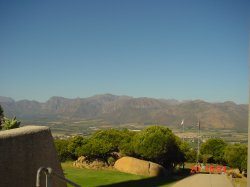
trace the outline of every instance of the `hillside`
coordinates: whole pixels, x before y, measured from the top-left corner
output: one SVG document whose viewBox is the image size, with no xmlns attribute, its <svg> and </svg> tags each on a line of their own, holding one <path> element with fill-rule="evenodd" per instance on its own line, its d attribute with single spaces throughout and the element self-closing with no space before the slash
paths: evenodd
<svg viewBox="0 0 250 187">
<path fill-rule="evenodd" d="M 180 102 L 176 100 L 168 100 L 148 98 L 135 98 L 127 96 L 117 96 L 109 94 L 99 95 L 87 98 L 83 98 L 69 99 L 61 97 L 51 97 L 47 102 L 43 103 L 27 100 L 16 101 L 10 98 L 4 97 L 0 97 L 0 104 L 3 108 L 6 116 L 13 117 L 11 116 L 16 115 L 18 119 L 23 120 L 36 121 L 44 119 L 59 120 L 68 119 L 73 120 L 102 119 L 112 124 L 130 123 L 153 124 L 162 124 L 170 126 L 179 125 L 182 119 L 185 119 L 185 127 L 192 126 L 200 119 L 202 127 L 211 128 L 222 128 L 243 129 L 247 129 L 248 109 L 248 105 L 239 105 L 232 102 L 216 103 L 210 103 L 200 100 Z"/>
</svg>

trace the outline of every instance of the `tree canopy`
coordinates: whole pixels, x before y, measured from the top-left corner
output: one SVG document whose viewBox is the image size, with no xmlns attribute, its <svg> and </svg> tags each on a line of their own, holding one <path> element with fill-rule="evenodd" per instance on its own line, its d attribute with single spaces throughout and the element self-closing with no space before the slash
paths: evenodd
<svg viewBox="0 0 250 187">
<path fill-rule="evenodd" d="M 158 163 L 167 168 L 171 168 L 177 164 L 184 163 L 185 161 L 194 162 L 196 161 L 196 150 L 191 148 L 189 144 L 176 136 L 173 133 L 170 129 L 162 126 L 151 126 L 139 132 L 132 132 L 126 129 L 121 130 L 113 129 L 107 129 L 98 131 L 90 137 L 77 136 L 63 140 L 55 140 L 55 142 L 60 161 L 73 160 L 80 156 L 85 156 L 87 160 L 91 161 L 92 160 L 98 159 L 108 162 L 106 163 L 113 162 L 117 157 L 118 153 L 123 155 L 130 156 Z M 242 144 L 230 145 L 226 144 L 222 139 L 216 138 L 211 138 L 202 144 L 200 151 L 203 161 L 207 161 L 211 163 L 228 164 L 229 166 L 239 168 L 241 171 L 247 168 L 247 146 Z"/>
<path fill-rule="evenodd" d="M 119 152 L 121 154 L 135 157 L 155 162 L 160 164 L 166 167 L 172 167 L 173 164 L 182 162 L 185 160 L 185 156 L 180 147 L 180 140 L 173 134 L 171 130 L 165 127 L 157 126 L 151 126 L 140 132 L 135 133 L 130 131 L 126 129 L 122 130 L 111 129 L 101 130 L 93 134 L 91 137 L 87 138 L 74 137 L 67 140 L 55 140 L 55 142 L 61 162 L 68 159 L 72 159 L 77 156 L 85 156 L 89 160 L 100 159 L 108 162 L 108 159 L 112 157 L 114 158 L 115 152 Z"/>
<path fill-rule="evenodd" d="M 84 145 L 79 148 L 78 149 L 78 155 L 83 155 L 87 157 L 89 159 L 101 159 L 107 161 L 110 156 L 112 156 L 112 153 L 117 152 L 130 152 L 127 150 L 127 146 L 130 142 L 134 133 L 129 132 L 131 131 L 126 130 L 106 129 L 107 130 L 102 130 L 97 132 L 90 137 Z"/>
<path fill-rule="evenodd" d="M 209 139 L 204 143 L 201 146 L 200 152 L 201 154 L 206 156 L 212 160 L 209 161 L 216 163 L 223 163 L 224 161 L 224 157 L 223 159 L 224 154 L 224 150 L 226 146 L 226 144 L 222 139 L 216 138 L 211 138 L 213 139 Z"/>
<path fill-rule="evenodd" d="M 228 145 L 225 149 L 224 158 L 226 162 L 227 162 L 230 167 L 238 168 L 242 171 L 247 169 L 247 145 L 241 144 L 236 144 L 232 145 Z"/>
<path fill-rule="evenodd" d="M 152 161 L 160 164 L 166 167 L 171 167 L 173 163 L 178 163 L 182 161 L 182 154 L 178 145 L 177 141 L 177 137 L 173 134 L 171 130 L 165 127 L 157 126 L 153 126 L 147 128 L 134 136 L 132 144 L 134 146 L 134 150 L 137 156 L 143 158 L 143 159 Z"/>
</svg>

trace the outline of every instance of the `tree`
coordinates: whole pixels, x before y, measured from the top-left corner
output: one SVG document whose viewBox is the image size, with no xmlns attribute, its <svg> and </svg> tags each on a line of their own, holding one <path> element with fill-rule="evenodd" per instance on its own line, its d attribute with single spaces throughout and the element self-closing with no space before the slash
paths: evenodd
<svg viewBox="0 0 250 187">
<path fill-rule="evenodd" d="M 90 160 L 99 159 L 107 162 L 108 157 L 109 157 L 113 150 L 113 147 L 111 143 L 106 141 L 107 140 L 99 139 L 98 139 L 91 137 L 86 144 L 82 146 L 82 147 L 78 149 L 78 153 L 81 155 L 86 156 L 88 160 Z"/>
<path fill-rule="evenodd" d="M 224 161 L 223 156 L 224 158 L 224 150 L 226 146 L 226 144 L 222 139 L 216 138 L 211 138 L 213 139 L 209 139 L 204 143 L 201 146 L 200 152 L 203 156 L 203 158 L 208 157 L 206 158 L 210 158 L 208 161 L 216 163 L 223 163 Z"/>
<path fill-rule="evenodd" d="M 152 161 L 162 165 L 166 167 L 167 168 L 171 168 L 174 164 L 182 162 L 182 156 L 183 156 L 178 145 L 177 141 L 177 137 L 173 134 L 171 130 L 167 128 L 159 126 L 153 126 L 148 128 L 147 128 L 142 131 L 134 136 L 133 141 L 134 148 L 135 154 L 139 157 L 143 159 Z"/>
<path fill-rule="evenodd" d="M 87 139 L 82 136 L 75 136 L 71 138 L 67 141 L 69 141 L 67 147 L 67 148 L 71 155 L 72 159 L 74 159 L 74 160 L 78 158 L 79 154 L 79 151 L 80 147 L 86 144 L 87 144 Z"/>
<path fill-rule="evenodd" d="M 57 152 L 58 158 L 60 162 L 64 162 L 68 160 L 72 160 L 74 158 L 72 158 L 73 156 L 71 152 L 69 151 L 68 146 L 70 141 L 67 139 L 55 139 L 54 142 Z"/>
<path fill-rule="evenodd" d="M 181 143 L 180 141 L 179 147 L 180 145 L 180 149 L 184 156 L 184 161 L 193 162 L 197 161 L 196 160 L 196 155 L 197 155 L 196 151 L 192 148 L 191 147 L 188 143 L 189 142 L 186 142 L 182 141 Z"/>
<path fill-rule="evenodd" d="M 1 130 L 4 116 L 4 114 L 1 104 L 0 106 L 0 130 Z"/>
<path fill-rule="evenodd" d="M 128 129 L 124 129 L 120 131 L 121 133 L 121 140 L 118 147 L 120 153 L 121 153 L 128 156 L 135 156 L 134 149 L 132 145 L 133 137 L 135 136 L 136 132 L 129 131 Z"/>
<path fill-rule="evenodd" d="M 17 128 L 20 126 L 21 122 L 19 120 L 18 122 L 15 116 L 12 120 L 10 117 L 10 119 L 5 117 L 4 116 L 3 121 L 2 129 L 7 130 Z"/>
<path fill-rule="evenodd" d="M 235 168 L 239 168 L 240 171 L 246 170 L 247 168 L 247 145 L 241 144 L 235 144 L 233 145 L 229 145 L 225 148 L 225 152 L 224 157 L 225 161 L 227 162 L 229 166 Z"/>
<path fill-rule="evenodd" d="M 120 150 L 126 148 L 125 144 L 129 142 L 131 138 L 130 139 L 131 133 L 127 130 L 105 129 L 107 130 L 101 130 L 92 135 L 84 145 L 77 149 L 78 155 L 78 156 L 82 155 L 87 157 L 87 159 L 91 160 L 96 159 L 100 159 L 108 162 L 108 158 L 112 156 L 115 157 L 113 153 L 116 152 L 120 152 Z"/>
<path fill-rule="evenodd" d="M 110 144 L 111 144 L 111 150 L 109 151 L 113 152 L 112 151 L 114 152 L 119 150 L 118 148 L 123 138 L 122 135 L 121 131 L 114 129 L 105 129 L 107 130 L 102 130 L 95 133 L 91 138 L 92 139 L 96 139 L 97 141 L 101 141 L 101 140 Z"/>
</svg>

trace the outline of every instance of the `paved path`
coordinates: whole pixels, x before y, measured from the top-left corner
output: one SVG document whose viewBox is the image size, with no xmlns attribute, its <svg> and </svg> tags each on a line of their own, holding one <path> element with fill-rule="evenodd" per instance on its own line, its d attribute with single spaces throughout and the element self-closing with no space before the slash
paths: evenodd
<svg viewBox="0 0 250 187">
<path fill-rule="evenodd" d="M 195 174 L 195 175 L 188 177 L 178 182 L 171 187 L 233 187 L 233 186 L 229 180 L 225 175 L 213 174 Z"/>
</svg>

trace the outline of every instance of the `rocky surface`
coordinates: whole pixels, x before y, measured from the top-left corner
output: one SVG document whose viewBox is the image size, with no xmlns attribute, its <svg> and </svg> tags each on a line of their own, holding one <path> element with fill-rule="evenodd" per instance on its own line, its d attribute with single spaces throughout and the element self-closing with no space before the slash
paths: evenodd
<svg viewBox="0 0 250 187">
<path fill-rule="evenodd" d="M 158 177 L 165 176 L 167 172 L 166 173 L 166 169 L 162 166 L 158 164 L 151 162 L 134 158 L 132 157 L 122 157 L 115 162 L 114 168 L 122 172 L 123 172 L 140 175 L 151 176 L 156 176 Z"/>
<path fill-rule="evenodd" d="M 110 166 L 107 163 L 99 160 L 95 160 L 91 162 L 86 159 L 86 157 L 83 156 L 79 157 L 74 163 L 73 161 L 73 166 L 76 167 L 80 168 L 93 169 L 98 169 L 107 168 Z"/>
</svg>

